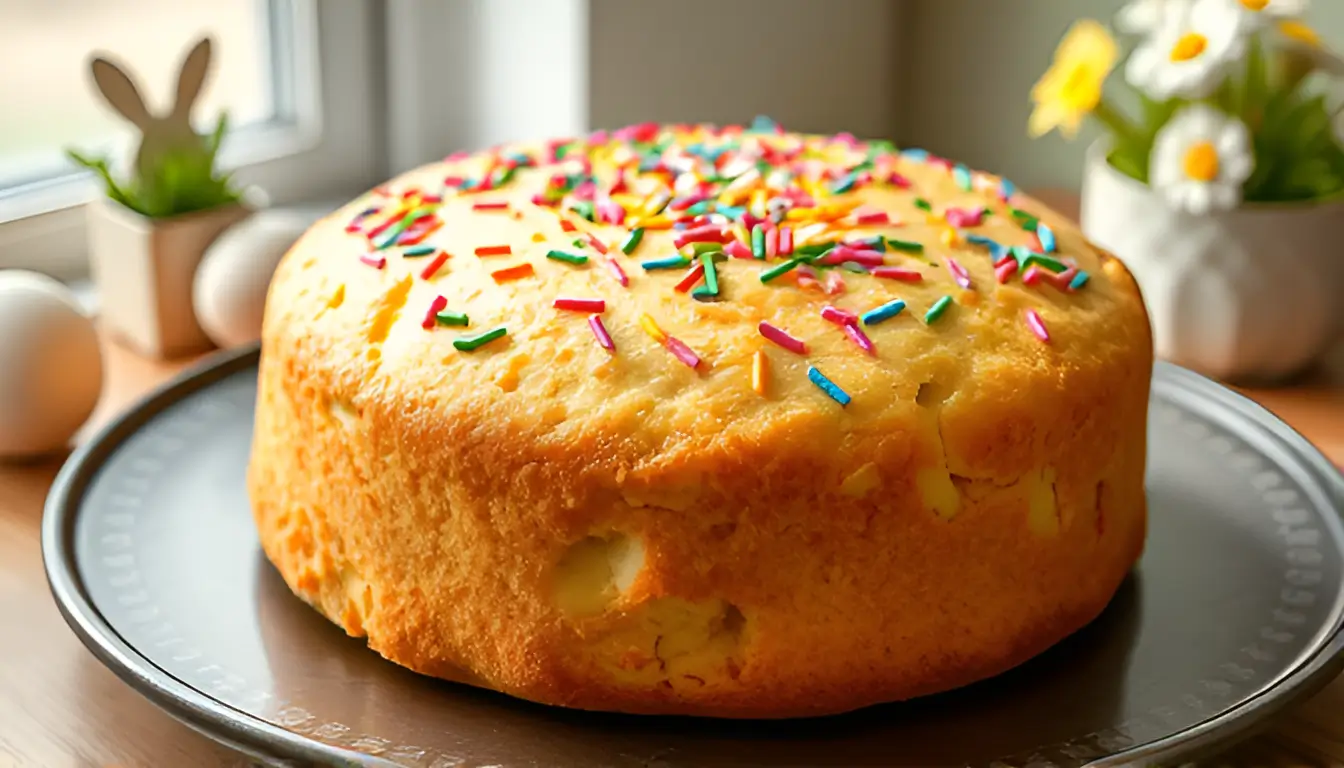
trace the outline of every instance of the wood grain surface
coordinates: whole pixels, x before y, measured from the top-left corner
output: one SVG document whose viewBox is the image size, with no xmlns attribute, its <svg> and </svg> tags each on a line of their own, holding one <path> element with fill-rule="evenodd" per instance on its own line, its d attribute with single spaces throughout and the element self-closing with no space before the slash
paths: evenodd
<svg viewBox="0 0 1344 768">
<path fill-rule="evenodd" d="M 49 593 L 42 566 L 38 537 L 44 497 L 64 455 L 20 465 L 0 465 L 0 768 L 22 767 L 108 766 L 158 768 L 208 766 L 244 766 L 250 764 L 169 717 L 114 676 L 85 649 L 60 616 Z M 1310 700 L 1277 719 L 1266 732 L 1240 744 L 1209 765 L 1268 766 L 1344 766 L 1344 681 L 1341 677 Z M 1244 390 L 1311 440 L 1336 463 L 1344 465 L 1344 352 L 1342 348 L 1311 375 L 1290 386 L 1273 390 Z M 114 343 L 104 341 L 107 382 L 99 408 L 80 439 L 190 362 L 160 363 L 144 360 Z M 1077 210 L 1072 195 L 1040 195 L 1064 212 Z"/>
</svg>

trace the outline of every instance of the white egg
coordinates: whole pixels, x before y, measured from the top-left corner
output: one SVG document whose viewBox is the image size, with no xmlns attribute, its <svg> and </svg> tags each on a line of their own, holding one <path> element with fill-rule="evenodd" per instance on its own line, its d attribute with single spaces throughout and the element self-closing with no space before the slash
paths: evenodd
<svg viewBox="0 0 1344 768">
<path fill-rule="evenodd" d="M 251 343 L 260 337 L 266 295 L 273 274 L 281 258 L 313 222 L 313 216 L 305 212 L 275 209 L 260 211 L 226 230 L 207 250 L 196 272 L 193 290 L 193 303 L 198 322 L 209 338 L 222 349 Z"/>
<path fill-rule="evenodd" d="M 67 446 L 72 436 L 86 422 L 100 398 L 103 380 L 102 354 L 94 324 L 83 312 L 71 291 L 56 280 L 40 274 L 18 270 L 0 270 L 0 458 L 27 457 L 55 452 Z"/>
</svg>

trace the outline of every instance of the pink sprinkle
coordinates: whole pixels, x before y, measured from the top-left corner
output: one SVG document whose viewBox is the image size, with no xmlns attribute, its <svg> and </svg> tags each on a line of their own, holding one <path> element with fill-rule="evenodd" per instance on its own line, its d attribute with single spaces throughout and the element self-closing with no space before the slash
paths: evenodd
<svg viewBox="0 0 1344 768">
<path fill-rule="evenodd" d="M 361 229 L 360 225 L 357 221 L 346 226 L 344 231 L 348 234 L 355 234 L 360 233 Z"/>
<path fill-rule="evenodd" d="M 708 198 L 703 194 L 694 194 L 675 199 L 669 204 L 669 208 L 673 210 L 684 210 Z"/>
<path fill-rule="evenodd" d="M 792 255 L 793 251 L 793 233 L 790 227 L 785 226 L 780 228 L 779 233 L 778 254 L 782 256 Z"/>
<path fill-rule="evenodd" d="M 601 313 L 605 311 L 605 301 L 601 299 L 562 298 L 558 298 L 553 301 L 553 308 L 557 309 L 575 311 L 594 313 Z"/>
<path fill-rule="evenodd" d="M 1022 278 L 1023 283 L 1027 285 L 1035 285 L 1039 283 L 1041 278 L 1041 272 L 1037 267 L 1033 266 L 1027 269 L 1023 275 Z"/>
<path fill-rule="evenodd" d="M 913 185 L 910 180 L 899 173 L 893 172 L 888 179 L 888 183 L 902 189 L 907 189 Z"/>
<path fill-rule="evenodd" d="M 554 207 L 559 201 L 557 200 L 547 199 L 543 194 L 533 194 L 530 200 L 532 204 L 541 207 Z"/>
<path fill-rule="evenodd" d="M 595 184 L 589 180 L 578 185 L 571 193 L 577 200 L 591 200 L 595 197 L 596 188 Z"/>
<path fill-rule="evenodd" d="M 821 316 L 828 321 L 842 326 L 856 323 L 858 319 L 856 314 L 838 308 L 828 304 L 824 306 L 821 312 Z"/>
<path fill-rule="evenodd" d="M 618 283 L 624 287 L 628 287 L 629 283 L 627 275 L 615 260 L 608 258 L 605 261 L 609 273 L 616 279 Z"/>
<path fill-rule="evenodd" d="M 679 340 L 671 336 L 667 336 L 664 342 L 665 347 L 682 362 L 693 369 L 698 367 L 701 361 L 697 354 Z"/>
<path fill-rule="evenodd" d="M 1034 309 L 1028 309 L 1025 313 L 1025 317 L 1027 324 L 1035 336 L 1044 343 L 1049 343 L 1050 336 L 1046 327 L 1040 315 Z"/>
<path fill-rule="evenodd" d="M 712 242 L 725 243 L 730 235 L 726 230 L 718 226 L 710 225 L 687 230 L 678 235 L 674 242 L 674 247 L 679 249 L 689 244 L 700 242 Z"/>
<path fill-rule="evenodd" d="M 461 187 L 464 182 L 463 176 L 446 176 L 443 181 L 444 186 L 455 187 Z"/>
<path fill-rule="evenodd" d="M 768 260 L 776 257 L 778 253 L 779 234 L 778 229 L 773 226 L 766 230 L 764 239 L 766 256 Z"/>
<path fill-rule="evenodd" d="M 1062 292 L 1070 292 L 1069 286 L 1072 280 L 1076 275 L 1078 271 L 1076 267 L 1071 266 L 1059 274 L 1049 273 L 1044 276 L 1054 287 Z"/>
<path fill-rule="evenodd" d="M 425 195 L 421 197 L 421 204 L 437 204 L 442 203 L 443 199 L 440 195 Z"/>
<path fill-rule="evenodd" d="M 500 211 L 509 209 L 509 204 L 506 200 L 499 202 L 479 202 L 473 203 L 473 210 L 482 211 Z"/>
<path fill-rule="evenodd" d="M 881 210 L 872 209 L 859 212 L 856 211 L 856 223 L 861 226 L 866 225 L 880 225 L 889 223 L 890 220 L 887 212 Z"/>
<path fill-rule="evenodd" d="M 922 282 L 922 275 L 920 272 L 899 267 L 889 266 L 883 266 L 872 269 L 871 274 L 877 277 L 887 279 L 892 279 L 905 282 Z"/>
<path fill-rule="evenodd" d="M 870 267 L 881 267 L 884 263 L 884 254 L 878 251 L 865 249 L 853 249 L 848 246 L 840 245 L 832 249 L 818 262 L 827 265 L 834 265 L 851 262 Z"/>
<path fill-rule="evenodd" d="M 969 274 L 965 268 L 952 258 L 948 258 L 947 263 L 948 268 L 958 285 L 965 289 L 971 289 L 971 282 Z"/>
<path fill-rule="evenodd" d="M 807 348 L 805 342 L 792 336 L 783 330 L 765 321 L 761 321 L 758 326 L 759 332 L 768 340 L 787 350 L 799 354 L 807 354 Z"/>
<path fill-rule="evenodd" d="M 614 343 L 603 323 L 600 315 L 594 314 L 589 317 L 588 323 L 599 343 L 603 348 L 613 353 L 616 351 Z"/>
<path fill-rule="evenodd" d="M 751 250 L 745 244 L 738 240 L 732 240 L 724 248 L 725 253 L 734 258 L 743 259 L 752 259 L 753 255 Z"/>
<path fill-rule="evenodd" d="M 944 216 L 949 225 L 956 228 L 975 227 L 981 225 L 983 216 L 983 209 L 976 209 L 950 208 L 945 211 Z"/>
<path fill-rule="evenodd" d="M 590 233 L 586 233 L 586 239 L 590 246 L 596 250 L 601 254 L 606 255 L 608 252 L 608 247 L 593 235 Z"/>
<path fill-rule="evenodd" d="M 826 295 L 837 295 L 845 292 L 846 288 L 843 278 L 838 272 L 832 271 L 826 274 L 824 288 Z"/>
<path fill-rule="evenodd" d="M 460 161 L 466 159 L 470 156 L 470 153 L 466 151 L 457 151 L 447 156 L 444 161 L 450 163 Z"/>
<path fill-rule="evenodd" d="M 995 270 L 997 281 L 1001 284 L 1005 284 L 1018 271 L 1018 263 L 1010 257 L 1001 261 Z"/>
<path fill-rule="evenodd" d="M 625 210 L 622 206 L 608 199 L 598 203 L 597 207 L 600 212 L 600 218 L 605 222 L 617 225 L 623 224 L 626 214 Z"/>
<path fill-rule="evenodd" d="M 847 323 L 843 327 L 846 334 L 862 349 L 870 355 L 875 354 L 875 350 L 871 341 L 861 329 L 854 323 Z"/>
<path fill-rule="evenodd" d="M 360 260 L 365 264 L 380 270 L 386 266 L 386 258 L 372 254 L 365 254 L 360 256 Z"/>
<path fill-rule="evenodd" d="M 441 295 L 434 298 L 422 322 L 422 327 L 427 330 L 433 329 L 436 324 L 436 315 L 447 307 L 447 299 Z"/>
</svg>

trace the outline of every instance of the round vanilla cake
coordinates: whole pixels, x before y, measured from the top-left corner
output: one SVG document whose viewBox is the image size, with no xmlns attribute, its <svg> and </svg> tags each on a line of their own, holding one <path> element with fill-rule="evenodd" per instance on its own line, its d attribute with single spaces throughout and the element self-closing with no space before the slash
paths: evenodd
<svg viewBox="0 0 1344 768">
<path fill-rule="evenodd" d="M 285 256 L 268 293 L 249 487 L 262 547 L 295 594 L 388 660 L 417 671 L 552 705 L 624 712 L 772 718 L 826 714 L 943 691 L 995 675 L 1040 653 L 1099 615 L 1139 556 L 1145 539 L 1145 426 L 1152 362 L 1149 325 L 1136 284 L 1120 262 L 1089 244 L 1072 224 L 1016 190 L 1009 181 L 924 152 L 851 137 L 795 134 L 761 118 L 748 127 L 644 124 L 572 139 L 513 144 L 429 164 L 374 189 L 315 225 Z"/>
</svg>

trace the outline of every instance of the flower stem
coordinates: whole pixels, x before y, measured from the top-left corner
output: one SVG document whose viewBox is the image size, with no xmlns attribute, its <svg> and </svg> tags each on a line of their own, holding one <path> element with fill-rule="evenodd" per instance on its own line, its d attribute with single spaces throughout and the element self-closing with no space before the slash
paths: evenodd
<svg viewBox="0 0 1344 768">
<path fill-rule="evenodd" d="M 1124 116 L 1109 105 L 1104 97 L 1097 102 L 1092 114 L 1122 142 L 1128 142 L 1136 137 L 1134 126 Z"/>
</svg>

